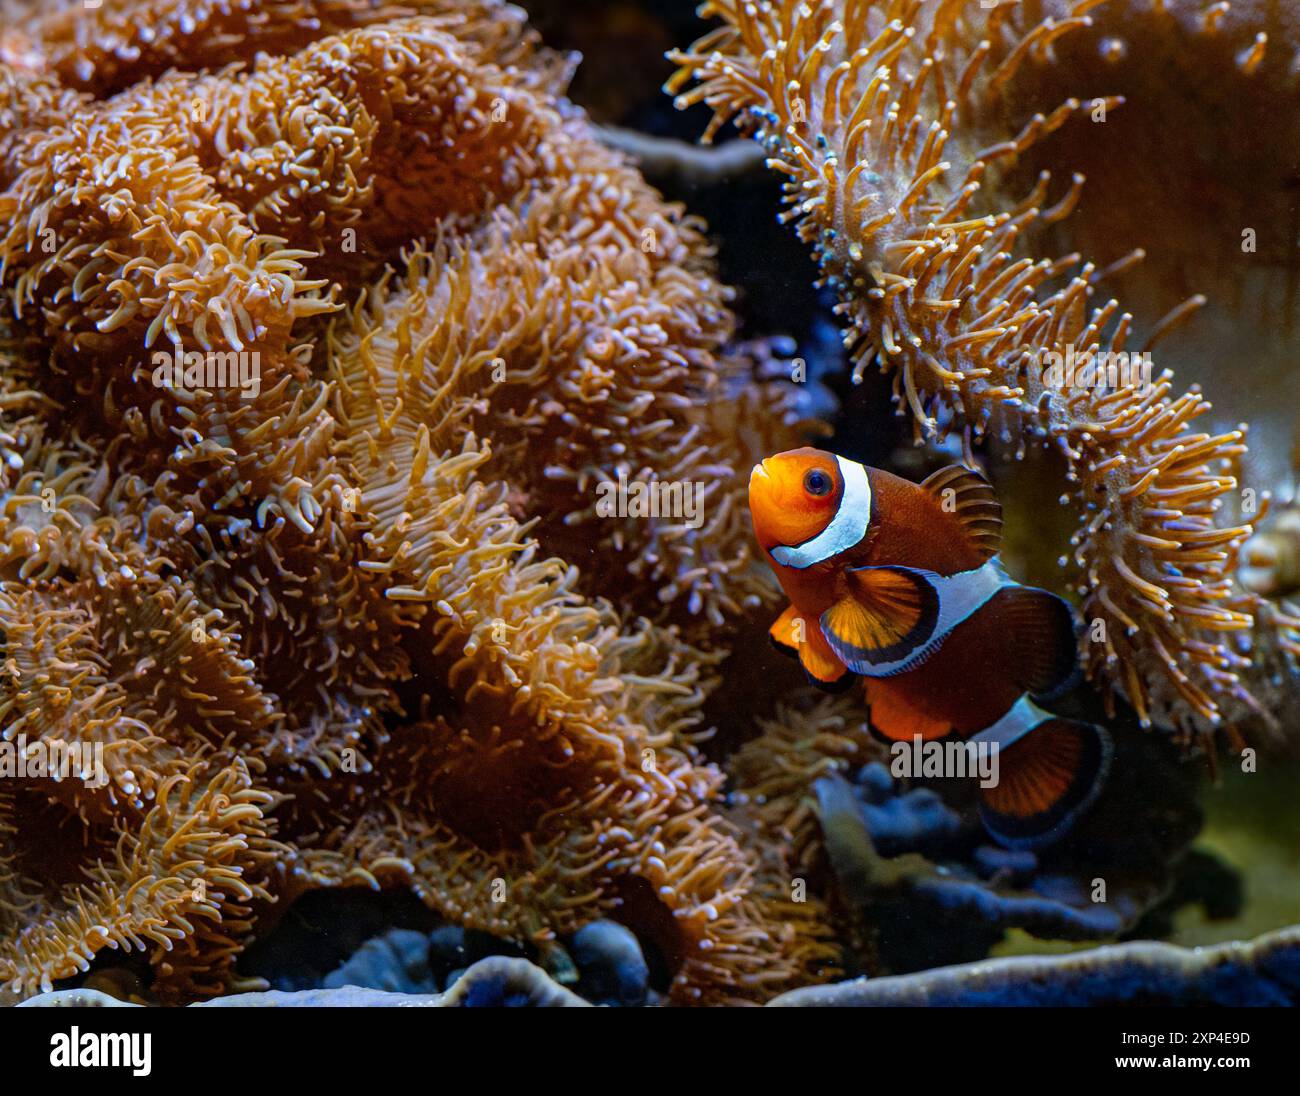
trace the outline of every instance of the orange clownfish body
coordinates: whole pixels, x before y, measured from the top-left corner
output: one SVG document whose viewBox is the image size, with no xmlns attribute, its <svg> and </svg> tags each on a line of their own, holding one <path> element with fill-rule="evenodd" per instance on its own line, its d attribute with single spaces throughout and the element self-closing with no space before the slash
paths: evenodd
<svg viewBox="0 0 1300 1096">
<path fill-rule="evenodd" d="M 755 536 L 791 604 L 770 629 L 773 643 L 798 657 L 812 681 L 824 689 L 842 688 L 863 677 L 875 729 L 892 741 L 931 740 L 953 735 L 998 746 L 1001 776 L 995 786 L 980 789 L 982 816 L 991 834 L 1012 847 L 1035 847 L 1057 839 L 1094 799 L 1110 762 L 1110 742 L 1101 727 L 1051 716 L 1030 700 L 1060 691 L 1076 672 L 1076 649 L 1072 613 L 1057 596 L 1010 580 L 998 559 L 1002 511 L 989 484 L 977 471 L 961 466 L 945 467 L 920 484 L 809 447 L 768 458 L 754 468 L 748 489 Z"/>
</svg>

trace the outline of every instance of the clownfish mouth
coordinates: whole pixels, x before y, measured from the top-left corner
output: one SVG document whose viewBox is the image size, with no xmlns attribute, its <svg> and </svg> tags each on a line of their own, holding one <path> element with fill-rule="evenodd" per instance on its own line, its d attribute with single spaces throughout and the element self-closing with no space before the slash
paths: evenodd
<svg viewBox="0 0 1300 1096">
<path fill-rule="evenodd" d="M 752 486 L 756 480 L 761 481 L 765 481 L 770 479 L 770 474 L 766 466 L 766 460 L 764 460 L 754 466 L 751 471 L 750 482 Z"/>
</svg>

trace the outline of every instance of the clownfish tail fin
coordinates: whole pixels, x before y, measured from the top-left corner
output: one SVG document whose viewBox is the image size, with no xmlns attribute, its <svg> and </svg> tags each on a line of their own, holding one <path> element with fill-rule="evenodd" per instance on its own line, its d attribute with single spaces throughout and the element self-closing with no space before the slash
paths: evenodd
<svg viewBox="0 0 1300 1096">
<path fill-rule="evenodd" d="M 1048 716 L 1024 736 L 999 750 L 997 784 L 980 790 L 980 814 L 985 827 L 998 842 L 1009 848 L 1032 849 L 1051 844 L 1062 837 L 1095 800 L 1108 775 L 1113 749 L 1108 733 L 1096 725 Z"/>
</svg>

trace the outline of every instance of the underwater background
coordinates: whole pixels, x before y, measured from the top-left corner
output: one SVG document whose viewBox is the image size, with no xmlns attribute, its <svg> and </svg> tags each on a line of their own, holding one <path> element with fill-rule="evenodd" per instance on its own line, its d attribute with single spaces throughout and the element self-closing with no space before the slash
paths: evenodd
<svg viewBox="0 0 1300 1096">
<path fill-rule="evenodd" d="M 159 1003 L 377 1003 L 372 991 L 436 996 L 442 1005 L 1039 1004 L 1294 1004 L 1300 997 L 1300 497 L 1300 397 L 1291 378 L 1300 350 L 1300 14 L 1257 2 L 912 0 L 810 3 L 433 0 L 106 0 L 0 1 L 0 643 L 0 1000 Z M 805 445 L 918 484 L 954 463 L 986 476 L 999 507 L 997 559 L 1015 581 L 1063 596 L 1073 609 L 1078 672 L 1043 705 L 1066 721 L 1103 728 L 1113 752 L 1096 794 L 1050 842 L 1018 848 L 989 831 L 972 780 L 907 772 L 855 673 L 829 693 L 768 634 L 787 604 L 751 518 L 750 468 Z M 1150 353 L 1149 383 L 1047 383 L 1043 356 L 1066 351 Z M 959 701 L 1014 665 L 978 650 L 941 690 Z"/>
</svg>

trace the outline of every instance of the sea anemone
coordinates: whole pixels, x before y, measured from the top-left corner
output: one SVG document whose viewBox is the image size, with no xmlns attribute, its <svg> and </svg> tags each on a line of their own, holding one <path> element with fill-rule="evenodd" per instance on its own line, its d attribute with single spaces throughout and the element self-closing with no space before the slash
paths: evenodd
<svg viewBox="0 0 1300 1096">
<path fill-rule="evenodd" d="M 1132 28 L 1149 43 L 1151 21 L 1165 19 L 1164 37 L 1185 33 L 1187 18 L 1158 2 L 1149 16 L 1128 18 L 1129 5 L 1099 5 L 1098 0 L 989 6 L 951 0 L 744 3 L 716 0 L 701 9 L 722 24 L 675 59 L 681 67 L 669 85 L 684 106 L 703 101 L 716 112 L 705 139 L 732 119 L 767 146 L 770 166 L 784 176 L 789 218 L 813 249 L 827 285 L 836 292 L 859 375 L 873 363 L 892 376 L 895 400 L 910 414 L 918 442 L 963 430 L 966 446 L 987 435 L 1020 447 L 1037 438 L 1061 454 L 1079 518 L 1073 553 L 1085 624 L 1080 653 L 1094 682 L 1132 702 L 1142 722 L 1173 726 L 1185 737 L 1257 715 L 1268 684 L 1252 680 L 1246 638 L 1260 603 L 1233 578 L 1238 551 L 1250 532 L 1251 505 L 1240 506 L 1237 468 L 1246 454 L 1243 428 L 1203 433 L 1194 424 L 1212 409 L 1197 387 L 1179 393 L 1167 368 L 1136 385 L 1109 378 L 1098 384 L 1062 385 L 1047 368 L 1070 357 L 1147 351 L 1204 302 L 1199 296 L 1176 306 L 1136 343 L 1133 314 L 1097 293 L 1142 258 L 1141 250 L 1097 260 L 1050 252 L 1051 227 L 1071 215 L 1084 189 L 1081 173 L 1052 200 L 1050 172 L 1043 171 L 1024 194 L 1010 189 L 1035 149 L 1067 124 L 1102 126 L 1123 100 L 1102 94 L 1041 99 L 1080 75 L 1081 62 L 1065 45 L 1088 28 Z M 1281 95 L 1288 60 L 1261 32 L 1235 57 L 1238 70 Z M 1209 49 L 1227 51 L 1227 28 Z M 1213 31 L 1219 4 L 1201 22 Z M 1124 42 L 1104 38 L 1120 57 Z"/>
<path fill-rule="evenodd" d="M 547 952 L 558 938 L 611 915 L 632 926 L 666 958 L 676 1002 L 754 1000 L 830 974 L 834 955 L 814 903 L 791 907 L 778 856 L 747 846 L 719 796 L 724 774 L 699 751 L 702 710 L 741 609 L 771 596 L 748 546 L 741 473 L 763 452 L 799 437 L 788 388 L 755 378 L 699 226 L 663 200 L 560 99 L 568 65 L 536 44 L 517 11 L 501 4 L 425 4 L 420 15 L 351 2 L 203 8 L 121 2 L 73 19 L 70 9 L 22 19 L 5 40 L 2 278 L 13 329 L 5 342 L 3 559 L 4 737 L 103 746 L 104 783 L 26 781 L 6 797 L 2 982 L 20 998 L 84 970 L 106 946 L 144 953 L 157 999 L 184 1000 L 244 986 L 237 957 L 289 901 L 318 886 L 408 887 L 447 919 Z M 594 519 L 596 485 L 621 476 L 699 482 L 706 521 Z M 158 384 L 157 354 L 258 365 L 241 383 Z M 17 826 L 48 833 L 55 872 L 41 886 Z M 511 807 L 484 809 L 489 786 Z"/>
</svg>

